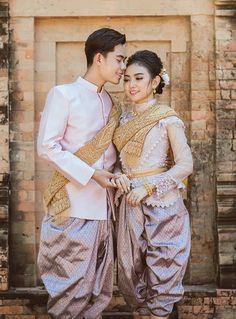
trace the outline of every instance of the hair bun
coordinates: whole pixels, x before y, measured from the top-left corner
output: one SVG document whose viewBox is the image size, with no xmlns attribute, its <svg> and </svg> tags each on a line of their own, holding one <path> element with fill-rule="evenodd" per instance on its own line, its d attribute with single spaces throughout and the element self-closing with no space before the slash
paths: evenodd
<svg viewBox="0 0 236 319">
<path fill-rule="evenodd" d="M 161 77 L 161 80 L 159 84 L 156 89 L 156 93 L 158 94 L 162 94 L 163 92 L 163 88 L 165 87 L 165 83 L 163 79 Z"/>
</svg>

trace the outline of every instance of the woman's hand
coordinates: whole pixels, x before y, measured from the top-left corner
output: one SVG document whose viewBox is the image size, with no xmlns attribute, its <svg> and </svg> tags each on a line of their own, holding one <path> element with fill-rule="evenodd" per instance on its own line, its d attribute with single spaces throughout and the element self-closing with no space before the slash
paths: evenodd
<svg viewBox="0 0 236 319">
<path fill-rule="evenodd" d="M 114 182 L 115 182 L 118 189 L 123 193 L 128 193 L 130 190 L 130 181 L 126 175 L 124 174 L 118 174 L 120 175 L 115 175 Z"/>
<path fill-rule="evenodd" d="M 146 188 L 144 186 L 140 186 L 130 191 L 127 196 L 127 203 L 132 206 L 136 206 L 140 203 L 142 199 L 148 195 Z"/>
</svg>

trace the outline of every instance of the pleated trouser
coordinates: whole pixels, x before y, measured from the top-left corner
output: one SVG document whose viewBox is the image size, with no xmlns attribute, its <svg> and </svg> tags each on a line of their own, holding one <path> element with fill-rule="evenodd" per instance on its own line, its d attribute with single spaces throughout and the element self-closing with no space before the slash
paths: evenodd
<svg viewBox="0 0 236 319">
<path fill-rule="evenodd" d="M 38 258 L 38 265 L 42 280 L 49 294 L 48 307 L 48 312 L 53 318 L 66 319 L 100 319 L 102 311 L 106 308 L 110 301 L 112 296 L 113 286 L 113 264 L 114 266 L 113 256 L 112 220 L 87 220 L 76 218 L 70 218 L 64 226 L 55 226 L 52 221 L 52 217 L 46 215 L 42 224 L 40 246 Z"/>
<path fill-rule="evenodd" d="M 143 308 L 148 308 L 153 315 L 160 316 L 166 316 L 172 312 L 174 303 L 178 301 L 182 298 L 184 291 L 182 283 L 190 252 L 190 237 L 189 216 L 181 197 L 176 203 L 167 208 L 153 207 L 149 207 L 145 205 L 140 205 L 136 207 L 132 207 L 126 203 L 126 196 L 123 196 L 119 209 L 117 229 L 118 282 L 119 287 L 126 301 L 133 310 L 139 310 Z"/>
</svg>

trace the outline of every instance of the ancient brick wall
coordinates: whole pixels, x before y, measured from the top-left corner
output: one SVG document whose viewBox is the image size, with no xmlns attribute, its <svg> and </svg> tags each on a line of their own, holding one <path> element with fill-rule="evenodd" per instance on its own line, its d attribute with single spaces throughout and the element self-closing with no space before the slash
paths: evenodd
<svg viewBox="0 0 236 319">
<path fill-rule="evenodd" d="M 191 179 L 189 194 L 190 198 L 190 211 L 192 235 L 192 245 L 189 269 L 190 283 L 201 283 L 214 282 L 216 279 L 216 247 L 215 224 L 215 191 L 214 187 L 215 183 L 215 67 L 214 62 L 215 58 L 214 45 L 214 21 L 213 16 L 203 15 L 193 15 L 191 18 L 191 63 L 190 67 L 191 81 L 191 95 L 190 99 L 191 107 L 190 143 L 194 161 L 194 170 Z"/>
<path fill-rule="evenodd" d="M 50 168 L 37 158 L 35 147 L 39 118 L 48 90 L 55 84 L 74 80 L 78 74 L 83 74 L 85 67 L 83 48 L 84 41 L 89 33 L 102 26 L 109 26 L 126 33 L 128 41 L 128 55 L 141 47 L 157 51 L 163 60 L 171 78 L 171 86 L 166 90 L 162 99 L 170 104 L 180 113 L 186 124 L 188 138 L 193 152 L 194 162 L 194 172 L 190 179 L 187 202 L 190 214 L 192 235 L 192 249 L 185 284 L 198 285 L 187 289 L 184 301 L 178 304 L 179 318 L 186 319 L 232 319 L 236 317 L 235 302 L 235 290 L 217 290 L 215 287 L 236 288 L 236 250 L 235 246 L 236 232 L 236 129 L 235 125 L 236 95 L 235 79 L 236 57 L 235 38 L 236 34 L 235 11 L 235 0 L 178 0 L 149 0 L 137 2 L 135 10 L 133 4 L 127 7 L 127 0 L 111 0 L 105 3 L 98 0 L 92 1 L 93 15 L 88 5 L 88 0 L 70 1 L 66 7 L 55 0 L 50 0 L 50 5 L 34 0 L 0 1 L 0 158 L 0 290 L 5 291 L 0 297 L 0 318 L 47 318 L 45 311 L 46 294 L 36 287 L 41 283 L 38 277 L 36 263 L 39 239 L 40 224 L 43 216 L 42 201 L 42 192 L 50 175 Z M 119 293 L 114 298 L 109 311 L 114 311 L 124 304 Z M 108 85 L 108 91 L 122 98 L 122 85 L 115 87 Z M 35 291 L 26 289 L 22 294 L 12 288 L 8 290 L 9 285 L 13 287 L 34 287 Z M 214 288 L 205 285 L 210 282 Z"/>
<path fill-rule="evenodd" d="M 13 92 L 11 103 L 11 178 L 12 182 L 11 195 L 11 248 L 10 252 L 11 268 L 11 283 L 15 286 L 35 286 L 37 282 L 36 260 L 39 238 L 40 224 L 43 216 L 42 193 L 50 175 L 50 169 L 44 162 L 39 160 L 35 152 L 35 145 L 38 123 L 47 92 L 53 85 L 74 80 L 78 74 L 83 74 L 86 65 L 83 50 L 84 41 L 93 30 L 103 26 L 108 26 L 126 33 L 128 42 L 128 54 L 142 48 L 158 51 L 171 77 L 171 86 L 166 90 L 162 99 L 172 105 L 179 113 L 186 123 L 187 133 L 194 157 L 194 173 L 191 178 L 187 203 L 190 211 L 192 231 L 192 248 L 188 271 L 185 279 L 185 283 L 198 284 L 216 281 L 216 259 L 217 255 L 215 205 L 215 71 L 214 26 L 214 4 L 212 0 L 202 1 L 167 1 L 164 6 L 162 1 L 149 0 L 149 6 L 137 1 L 135 9 L 131 6 L 127 6 L 125 1 L 110 1 L 109 5 L 97 0 L 93 3 L 93 18 L 89 8 L 83 1 L 77 2 L 71 1 L 68 7 L 60 6 L 57 1 L 51 1 L 51 6 L 41 6 L 38 1 L 16 0 L 10 6 L 10 21 L 12 32 L 12 56 L 10 84 Z M 106 86 L 110 92 L 122 98 L 122 84 L 115 87 L 110 85 Z"/>
<path fill-rule="evenodd" d="M 217 218 L 219 265 L 219 273 L 220 285 L 223 287 L 236 287 L 236 191 L 236 80 L 236 6 L 235 1 L 216 1 L 217 8 L 215 20 L 216 36 L 216 120 L 216 161 L 217 183 Z"/>
<path fill-rule="evenodd" d="M 11 179 L 10 222 L 11 226 L 10 237 L 10 263 L 11 271 L 10 282 L 11 286 L 35 286 L 37 269 L 36 266 L 36 242 L 37 230 L 35 224 L 36 213 L 35 200 L 35 121 L 34 98 L 34 75 L 35 71 L 34 66 L 34 27 L 34 18 L 19 18 L 11 17 L 10 21 L 11 35 L 11 62 L 10 69 L 11 73 L 10 82 L 11 95 L 10 130 L 11 166 Z M 12 8 L 10 5 L 10 14 Z"/>
<path fill-rule="evenodd" d="M 9 90 L 8 86 L 9 80 L 9 52 L 10 54 L 9 45 L 9 20 L 8 3 L 0 3 L 0 40 L 1 38 L 0 47 L 0 226 L 0 290 L 4 290 L 8 289 L 8 280 L 9 264 L 8 260 L 9 252 L 8 238 L 9 230 L 9 154 Z"/>
</svg>

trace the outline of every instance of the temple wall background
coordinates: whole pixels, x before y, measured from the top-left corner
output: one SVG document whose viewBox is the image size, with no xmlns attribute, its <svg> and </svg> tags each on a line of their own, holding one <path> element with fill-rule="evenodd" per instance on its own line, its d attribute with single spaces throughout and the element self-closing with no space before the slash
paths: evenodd
<svg viewBox="0 0 236 319">
<path fill-rule="evenodd" d="M 86 64 L 83 49 L 84 42 L 89 34 L 96 29 L 104 26 L 114 28 L 126 34 L 128 54 L 142 48 L 154 50 L 160 55 L 171 78 L 171 85 L 162 97 L 163 100 L 169 102 L 185 121 L 187 134 L 194 158 L 194 172 L 190 178 L 186 203 L 190 212 L 192 235 L 192 249 L 185 284 L 190 287 L 187 301 L 191 307 L 196 307 L 194 299 L 203 290 L 205 294 L 200 304 L 206 306 L 206 313 L 199 318 L 213 318 L 214 311 L 219 314 L 217 318 L 221 318 L 221 306 L 231 305 L 228 315 L 222 319 L 232 318 L 230 311 L 236 311 L 232 303 L 235 295 L 228 292 L 226 304 L 221 305 L 221 293 L 216 292 L 216 288 L 231 289 L 236 288 L 236 123 L 235 115 L 236 91 L 235 77 L 236 59 L 236 8 L 235 1 L 191 0 L 159 0 L 133 1 L 71 0 L 66 3 L 60 0 L 11 0 L 0 2 L 0 142 L 0 288 L 3 297 L 16 298 L 12 290 L 25 288 L 35 291 L 41 283 L 38 277 L 36 263 L 39 239 L 40 224 L 43 217 L 42 194 L 50 175 L 50 168 L 38 159 L 35 148 L 39 120 L 47 92 L 54 85 L 72 81 L 85 71 Z M 107 85 L 107 89 L 113 94 L 123 99 L 122 84 L 118 86 Z M 192 318 L 193 308 L 184 308 L 182 318 Z M 220 299 L 211 302 L 205 300 L 209 295 Z M 192 290 L 197 294 L 193 298 Z M 182 307 L 188 307 L 184 302 Z"/>
</svg>

